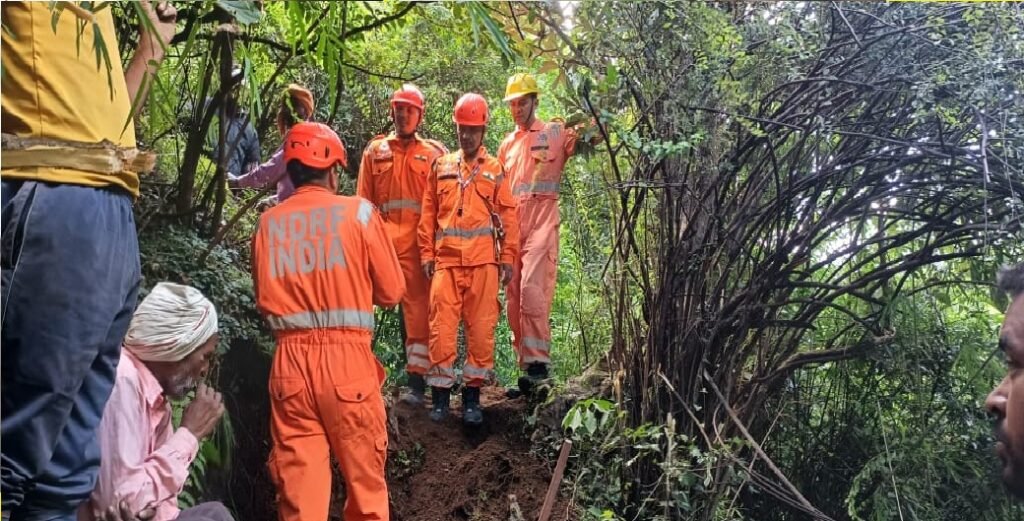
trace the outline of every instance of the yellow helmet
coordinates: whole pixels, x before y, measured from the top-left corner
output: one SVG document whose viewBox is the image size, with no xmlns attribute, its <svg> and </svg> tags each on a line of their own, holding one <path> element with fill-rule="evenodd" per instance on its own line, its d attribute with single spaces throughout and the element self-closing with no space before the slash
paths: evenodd
<svg viewBox="0 0 1024 521">
<path fill-rule="evenodd" d="M 507 83 L 504 100 L 507 102 L 525 95 L 532 94 L 539 94 L 539 90 L 536 79 L 533 75 L 526 73 L 517 73 L 509 78 Z"/>
</svg>

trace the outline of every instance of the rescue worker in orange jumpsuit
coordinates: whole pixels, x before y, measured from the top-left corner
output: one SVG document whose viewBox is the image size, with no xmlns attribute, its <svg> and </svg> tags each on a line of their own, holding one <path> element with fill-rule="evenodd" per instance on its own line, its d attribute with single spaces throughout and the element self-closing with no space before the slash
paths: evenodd
<svg viewBox="0 0 1024 521">
<path fill-rule="evenodd" d="M 417 228 L 421 212 L 421 204 L 430 168 L 435 160 L 449 151 L 440 142 L 422 138 L 417 135 L 417 128 L 422 121 L 425 107 L 425 98 L 418 88 L 409 83 L 394 92 L 391 101 L 391 115 L 395 128 L 394 134 L 376 136 L 367 146 L 360 163 L 357 194 L 373 203 L 378 207 L 401 264 L 406 284 L 406 293 L 401 302 L 405 331 L 406 368 L 410 392 L 401 398 L 410 404 L 419 405 L 423 403 L 425 392 L 425 375 L 430 366 L 428 349 L 429 329 L 428 319 L 429 283 L 422 270 L 417 242 Z"/>
<path fill-rule="evenodd" d="M 517 203 L 520 232 L 520 256 L 516 262 L 511 283 L 507 289 L 508 316 L 513 335 L 513 344 L 520 366 L 527 374 L 519 379 L 520 391 L 525 392 L 547 377 L 550 363 L 551 333 L 549 318 L 556 284 L 560 218 L 558 203 L 560 181 L 566 160 L 574 153 L 578 135 L 558 120 L 545 123 L 536 117 L 539 89 L 533 75 L 520 73 L 509 78 L 504 99 L 508 103 L 517 128 L 504 139 L 498 150 L 498 157 L 510 178 Z"/>
<path fill-rule="evenodd" d="M 441 422 L 448 414 L 451 388 L 455 382 L 456 341 L 460 320 L 464 323 L 468 351 L 463 373 L 463 423 L 478 426 L 484 420 L 480 404 L 480 388 L 491 375 L 494 361 L 494 334 L 500 307 L 498 299 L 499 283 L 507 284 L 511 278 L 519 242 L 514 200 L 501 164 L 482 145 L 488 119 L 488 104 L 479 94 L 467 93 L 455 103 L 453 119 L 456 124 L 460 150 L 443 156 L 434 163 L 423 198 L 418 240 L 424 273 L 431 279 L 429 356 L 431 360 L 426 382 L 432 387 L 431 419 Z"/>
<path fill-rule="evenodd" d="M 405 282 L 392 243 L 373 204 L 362 198 L 336 195 L 338 181 L 335 167 L 346 164 L 345 149 L 337 134 L 324 124 L 305 122 L 293 126 L 284 142 L 284 159 L 296 191 L 291 197 L 262 214 L 253 247 L 253 275 L 258 307 L 273 330 L 277 344 L 270 376 L 272 449 L 268 466 L 278 492 L 280 521 L 327 520 L 331 489 L 331 452 L 336 457 L 346 484 L 345 521 L 389 519 L 385 463 L 388 442 L 385 409 L 380 390 L 385 372 L 371 350 L 374 321 L 373 305 L 396 306 L 405 292 Z"/>
</svg>

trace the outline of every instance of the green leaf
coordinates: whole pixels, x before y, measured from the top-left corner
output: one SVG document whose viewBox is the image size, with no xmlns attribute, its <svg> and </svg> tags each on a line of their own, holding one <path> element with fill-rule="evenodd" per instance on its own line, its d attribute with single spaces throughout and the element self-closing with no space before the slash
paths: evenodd
<svg viewBox="0 0 1024 521">
<path fill-rule="evenodd" d="M 607 79 L 608 83 L 612 86 L 617 85 L 618 81 L 618 76 L 619 70 L 615 64 L 609 64 L 607 68 Z"/>
<path fill-rule="evenodd" d="M 120 132 L 122 136 L 133 121 L 139 110 L 144 103 L 144 99 L 148 97 L 148 89 L 151 82 L 151 76 L 148 71 L 143 74 L 141 82 L 140 81 L 139 93 L 147 93 L 144 95 L 136 95 L 134 100 L 132 102 L 130 112 Z M 150 60 L 149 64 L 154 64 L 154 60 Z"/>
<path fill-rule="evenodd" d="M 262 15 L 261 11 L 254 1 L 248 0 L 217 0 L 216 5 L 230 14 L 239 24 L 248 25 L 258 22 Z"/>
<path fill-rule="evenodd" d="M 592 434 L 597 432 L 597 423 L 596 418 L 594 414 L 586 414 L 584 421 L 584 426 L 588 433 Z"/>
<path fill-rule="evenodd" d="M 487 11 L 479 2 L 474 2 L 469 5 L 471 14 L 474 20 L 482 24 L 485 28 L 490 36 L 492 41 L 509 61 L 514 63 L 517 57 L 510 47 L 509 40 L 504 31 L 500 28 Z"/>
<path fill-rule="evenodd" d="M 113 91 L 112 69 L 112 65 L 106 44 L 105 43 L 98 25 L 94 23 L 94 46 L 96 54 L 96 59 L 97 69 L 101 64 L 105 66 L 107 74 L 108 88 L 110 98 L 113 99 L 114 89 Z"/>
<path fill-rule="evenodd" d="M 52 30 L 56 33 L 57 26 L 61 15 L 64 9 L 64 5 L 63 2 L 54 1 L 50 1 L 48 6 L 51 11 L 51 26 Z"/>
<path fill-rule="evenodd" d="M 563 420 L 562 425 L 565 430 L 576 431 L 582 424 L 581 412 L 578 406 L 572 408 Z"/>
</svg>

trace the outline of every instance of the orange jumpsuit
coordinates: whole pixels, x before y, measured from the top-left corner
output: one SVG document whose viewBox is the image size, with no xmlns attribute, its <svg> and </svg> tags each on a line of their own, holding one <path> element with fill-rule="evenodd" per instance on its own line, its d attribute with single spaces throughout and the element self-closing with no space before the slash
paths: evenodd
<svg viewBox="0 0 1024 521">
<path fill-rule="evenodd" d="M 493 371 L 494 333 L 499 313 L 499 264 L 513 264 L 517 254 L 519 241 L 514 199 L 500 163 L 482 148 L 471 165 L 463 161 L 461 151 L 445 155 L 434 163 L 423 198 L 423 211 L 417 233 L 422 262 L 434 261 L 436 270 L 431 281 L 429 354 L 431 366 L 427 374 L 427 384 L 433 387 L 451 388 L 455 380 L 454 364 L 457 350 L 457 333 L 460 320 L 464 322 L 468 349 L 462 380 L 469 387 L 481 387 Z M 492 213 L 499 218 L 506 237 L 501 243 L 497 242 Z"/>
<path fill-rule="evenodd" d="M 543 122 L 535 119 L 533 126 L 525 130 L 517 129 L 506 137 L 500 145 L 498 157 L 512 181 L 513 191 L 517 199 L 520 230 L 520 256 L 516 263 L 512 280 L 507 290 L 509 323 L 514 335 L 513 344 L 520 366 L 525 369 L 531 362 L 550 364 L 551 332 L 549 318 L 556 284 L 560 218 L 558 204 L 559 187 L 565 163 L 574 151 L 578 135 L 570 129 L 566 129 L 561 121 Z"/>
<path fill-rule="evenodd" d="M 268 465 L 279 497 L 279 517 L 282 521 L 327 520 L 331 491 L 331 451 L 337 459 L 346 483 L 345 521 L 389 519 L 385 466 L 387 438 L 385 411 L 380 389 L 385 373 L 371 350 L 374 321 L 373 304 L 392 307 L 402 298 L 405 288 L 401 268 L 381 218 L 369 200 L 335 195 L 323 187 L 301 186 L 292 197 L 262 214 L 253 246 L 253 275 L 258 308 L 273 329 L 277 344 L 270 376 L 272 449 Z"/>
<path fill-rule="evenodd" d="M 369 144 L 363 154 L 359 171 L 357 194 L 375 204 L 380 211 L 402 267 L 407 289 L 401 304 L 405 330 L 406 371 L 411 374 L 425 375 L 429 367 L 428 341 L 429 337 L 428 309 L 429 301 L 429 282 L 422 269 L 417 241 L 417 228 L 421 212 L 421 203 L 431 165 L 439 157 L 447 153 L 447 149 L 438 141 L 416 138 L 405 145 L 393 134 L 388 136 L 377 136 Z"/>
</svg>

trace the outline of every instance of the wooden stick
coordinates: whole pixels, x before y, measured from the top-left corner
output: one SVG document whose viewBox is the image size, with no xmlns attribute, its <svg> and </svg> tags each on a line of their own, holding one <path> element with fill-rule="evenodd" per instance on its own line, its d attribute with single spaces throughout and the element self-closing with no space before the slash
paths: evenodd
<svg viewBox="0 0 1024 521">
<path fill-rule="evenodd" d="M 725 409 L 728 414 L 742 434 L 751 445 L 755 452 L 802 506 L 806 513 L 810 514 L 815 520 L 828 521 L 834 521 L 810 503 L 775 464 L 758 442 L 754 439 L 711 377 L 707 370 L 702 370 L 704 378 Z"/>
<path fill-rule="evenodd" d="M 552 478 L 550 482 L 544 502 L 539 516 L 538 521 L 548 521 L 551 515 L 560 484 L 561 484 L 568 457 L 572 446 L 572 441 L 567 439 L 563 442 Z"/>
</svg>

